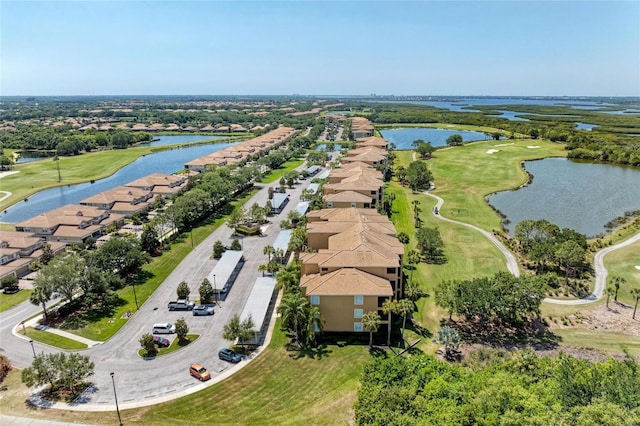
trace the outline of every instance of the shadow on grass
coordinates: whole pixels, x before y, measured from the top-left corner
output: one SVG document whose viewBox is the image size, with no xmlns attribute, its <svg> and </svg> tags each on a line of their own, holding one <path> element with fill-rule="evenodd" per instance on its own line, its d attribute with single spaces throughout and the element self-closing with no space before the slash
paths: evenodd
<svg viewBox="0 0 640 426">
<path fill-rule="evenodd" d="M 330 355 L 332 351 L 327 349 L 327 344 L 321 344 L 315 347 L 308 347 L 300 346 L 292 343 L 288 343 L 284 346 L 289 353 L 289 356 L 294 359 L 306 358 L 317 359 L 319 360 Z"/>
</svg>

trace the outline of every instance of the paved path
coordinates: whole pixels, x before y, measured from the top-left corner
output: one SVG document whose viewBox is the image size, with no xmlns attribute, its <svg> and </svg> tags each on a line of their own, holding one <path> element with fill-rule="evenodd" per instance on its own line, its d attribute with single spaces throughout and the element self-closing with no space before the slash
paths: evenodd
<svg viewBox="0 0 640 426">
<path fill-rule="evenodd" d="M 604 257 L 610 252 L 630 245 L 640 240 L 640 233 L 639 233 L 620 243 L 605 248 L 597 252 L 594 257 L 595 279 L 595 285 L 594 292 L 585 298 L 568 300 L 562 299 L 545 298 L 543 301 L 548 303 L 562 305 L 580 305 L 592 303 L 600 300 L 603 296 L 608 272 L 604 265 Z M 506 259 L 508 269 L 515 277 L 520 276 L 518 265 L 514 255 L 492 234 L 474 225 L 458 221 L 441 216 L 440 213 L 444 200 L 438 196 L 425 191 L 425 194 L 437 200 L 437 214 L 434 208 L 433 215 L 442 220 L 471 228 L 483 234 L 502 252 Z"/>
<path fill-rule="evenodd" d="M 520 276 L 520 271 L 515 257 L 492 233 L 488 232 L 481 228 L 473 225 L 444 217 L 440 214 L 441 208 L 444 203 L 444 200 L 438 196 L 426 191 L 423 193 L 437 200 L 436 209 L 432 209 L 433 215 L 442 220 L 471 228 L 483 234 L 500 250 L 505 257 L 508 270 L 516 277 Z"/>
<path fill-rule="evenodd" d="M 95 341 L 91 340 L 78 335 L 54 328 L 53 327 L 38 325 L 39 321 L 43 318 L 43 315 L 39 315 L 30 319 L 24 323 L 24 327 L 34 327 L 38 326 L 39 330 L 55 334 L 87 345 L 87 347 L 92 347 L 100 344 L 103 342 Z M 23 329 L 21 324 L 20 326 L 14 329 L 14 335 L 25 338 L 21 331 Z"/>
<path fill-rule="evenodd" d="M 0 414 L 0 425 L 5 426 L 72 426 L 70 425 L 79 426 L 89 426 L 91 425 L 76 423 L 68 423 L 49 420 L 43 419 L 36 419 L 21 417 L 17 417 L 9 415 Z"/>
</svg>

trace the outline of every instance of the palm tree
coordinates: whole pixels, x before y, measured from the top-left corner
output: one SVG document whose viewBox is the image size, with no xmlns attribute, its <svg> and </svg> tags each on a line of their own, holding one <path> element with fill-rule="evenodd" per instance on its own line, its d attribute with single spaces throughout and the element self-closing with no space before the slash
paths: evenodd
<svg viewBox="0 0 640 426">
<path fill-rule="evenodd" d="M 362 323 L 365 330 L 369 331 L 370 335 L 370 339 L 369 346 L 372 347 L 373 337 L 373 332 L 377 332 L 380 325 L 381 321 L 380 317 L 377 312 L 373 311 L 364 314 L 362 318 Z"/>
<path fill-rule="evenodd" d="M 615 288 L 615 292 L 614 301 L 616 301 L 617 303 L 618 292 L 622 284 L 623 285 L 627 283 L 626 279 L 622 277 L 618 276 L 613 276 L 612 278 L 612 282 Z"/>
<path fill-rule="evenodd" d="M 314 343 L 317 334 L 323 331 L 324 322 L 321 316 L 319 308 L 315 306 L 310 306 L 307 313 L 307 322 L 305 332 L 305 341 L 306 345 L 310 345 Z"/>
<path fill-rule="evenodd" d="M 282 324 L 288 329 L 293 331 L 295 336 L 296 341 L 299 341 L 299 333 L 300 325 L 304 324 L 307 317 L 306 313 L 308 302 L 303 296 L 298 293 L 290 293 L 284 296 L 279 307 L 278 306 L 277 311 L 282 317 Z"/>
<path fill-rule="evenodd" d="M 391 347 L 391 329 L 392 319 L 391 314 L 397 312 L 398 302 L 394 300 L 390 299 L 386 299 L 382 305 L 382 311 L 388 315 L 388 327 L 387 345 Z"/>
<path fill-rule="evenodd" d="M 402 330 L 405 330 L 407 316 L 409 316 L 414 310 L 414 302 L 407 298 L 401 299 L 398 303 L 398 311 L 403 317 L 403 323 Z M 404 341 L 403 333 L 402 331 L 402 337 Z"/>
<path fill-rule="evenodd" d="M 268 256 L 268 262 L 272 261 L 271 260 L 271 256 L 274 252 L 274 250 L 275 250 L 273 246 L 268 245 L 266 246 L 265 246 L 263 250 L 263 254 Z"/>
<path fill-rule="evenodd" d="M 615 290 L 614 288 L 609 286 L 609 287 L 606 288 L 605 292 L 607 296 L 606 303 L 606 307 L 608 308 L 610 297 L 611 296 L 615 294 Z"/>
<path fill-rule="evenodd" d="M 635 319 L 638 303 L 640 299 L 640 288 L 632 288 L 630 292 L 631 296 L 635 299 L 635 303 L 634 308 L 632 319 Z"/>
<path fill-rule="evenodd" d="M 48 318 L 48 314 L 46 310 L 46 302 L 50 301 L 53 293 L 49 287 L 45 285 L 35 285 L 33 291 L 30 296 L 30 302 L 37 306 L 42 304 L 43 309 L 43 313 L 46 320 Z"/>
</svg>

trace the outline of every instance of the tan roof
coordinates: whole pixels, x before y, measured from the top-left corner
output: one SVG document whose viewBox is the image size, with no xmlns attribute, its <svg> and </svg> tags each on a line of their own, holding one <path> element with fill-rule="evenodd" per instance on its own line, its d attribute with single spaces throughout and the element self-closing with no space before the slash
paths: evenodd
<svg viewBox="0 0 640 426">
<path fill-rule="evenodd" d="M 30 233 L 22 232 L 13 232 L 10 234 L 25 234 L 23 235 L 7 235 L 7 232 L 2 232 L 0 235 L 0 243 L 6 243 L 7 247 L 17 248 L 21 249 L 31 247 L 37 244 L 43 240 Z"/>
<path fill-rule="evenodd" d="M 32 218 L 16 224 L 17 227 L 25 227 L 30 228 L 34 227 L 41 228 L 52 228 L 61 224 L 79 224 L 91 221 L 105 214 L 105 211 L 94 207 L 75 204 L 70 204 L 41 214 Z"/>
<path fill-rule="evenodd" d="M 306 287 L 306 295 L 343 296 L 353 295 L 374 296 L 386 296 L 391 297 L 393 294 L 393 290 L 388 280 L 376 276 L 359 270 L 354 268 L 344 268 L 324 275 L 316 274 L 312 274 L 301 277 L 301 287 Z"/>
<path fill-rule="evenodd" d="M 316 210 L 310 211 L 307 215 L 308 223 L 319 221 L 346 222 L 365 222 L 369 223 L 374 222 L 379 222 L 391 224 L 391 222 L 388 217 L 380 214 L 375 209 L 353 208 L 328 208 L 326 209 Z"/>
<path fill-rule="evenodd" d="M 79 228 L 75 226 L 60 225 L 53 234 L 53 236 L 61 238 L 65 237 L 70 238 L 84 238 L 89 236 L 103 227 L 100 225 L 92 225 L 88 227 L 84 228 Z"/>
<path fill-rule="evenodd" d="M 185 177 L 169 174 L 158 173 L 154 173 L 138 179 L 125 185 L 129 187 L 152 188 L 157 185 L 166 185 L 177 184 L 182 181 L 186 181 Z"/>
<path fill-rule="evenodd" d="M 352 267 L 356 268 L 371 267 L 391 267 L 398 268 L 400 265 L 398 256 L 394 253 L 377 251 L 377 247 L 371 245 L 360 245 L 354 250 L 320 250 L 317 257 L 309 259 L 306 263 L 316 263 L 321 267 Z"/>
<path fill-rule="evenodd" d="M 323 196 L 323 200 L 326 202 L 357 202 L 368 203 L 372 201 L 372 197 L 353 191 L 343 191 L 341 192 Z"/>
<path fill-rule="evenodd" d="M 372 136 L 371 137 L 361 138 L 356 139 L 356 147 L 375 146 L 385 148 L 387 147 L 388 143 L 386 139 L 378 137 Z"/>
<path fill-rule="evenodd" d="M 334 250 L 347 250 L 370 249 L 383 253 L 393 253 L 401 257 L 404 253 L 404 247 L 395 236 L 377 232 L 366 227 L 356 225 L 348 230 L 329 237 L 328 248 Z"/>
<path fill-rule="evenodd" d="M 150 194 L 150 191 L 140 188 L 123 186 L 119 186 L 102 192 L 87 198 L 81 201 L 82 204 L 111 204 L 115 202 L 126 202 L 130 203 L 136 200 L 142 199 L 146 197 Z"/>
</svg>

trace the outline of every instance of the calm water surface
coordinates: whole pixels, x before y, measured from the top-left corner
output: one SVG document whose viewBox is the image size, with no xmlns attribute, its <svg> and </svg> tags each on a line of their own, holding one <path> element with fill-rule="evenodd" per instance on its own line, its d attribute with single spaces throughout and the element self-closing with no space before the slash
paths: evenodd
<svg viewBox="0 0 640 426">
<path fill-rule="evenodd" d="M 193 135 L 192 135 L 154 135 L 154 140 L 148 143 L 142 144 L 140 145 L 147 146 L 160 146 L 176 144 L 185 144 L 207 140 L 213 140 L 225 138 L 222 136 Z"/>
<path fill-rule="evenodd" d="M 117 171 L 114 175 L 91 183 L 86 183 L 53 188 L 42 191 L 11 207 L 0 215 L 0 222 L 18 223 L 47 211 L 60 207 L 67 204 L 78 203 L 82 200 L 98 193 L 133 181 L 141 177 L 154 173 L 173 173 L 183 169 L 185 163 L 192 160 L 237 144 L 238 142 L 194 146 L 174 149 L 144 156 Z M 64 159 L 61 163 L 62 178 L 64 183 Z"/>
<path fill-rule="evenodd" d="M 421 139 L 427 142 L 431 142 L 432 146 L 447 146 L 446 141 L 449 136 L 456 134 L 461 135 L 464 142 L 489 139 L 490 137 L 481 132 L 448 130 L 433 128 L 403 128 L 401 129 L 387 129 L 379 131 L 387 141 L 396 145 L 396 149 L 401 150 L 413 149 L 411 144 L 414 140 Z"/>
<path fill-rule="evenodd" d="M 559 158 L 525 162 L 526 170 L 533 174 L 533 182 L 529 185 L 514 191 L 499 192 L 488 197 L 489 203 L 505 214 L 510 222 L 507 229 L 512 236 L 517 224 L 524 219 L 545 219 L 563 228 L 570 228 L 591 237 L 606 232 L 604 225 L 611 220 L 624 215 L 625 211 L 640 210 L 640 170 L 632 168 L 600 164 L 576 162 Z"/>
</svg>

